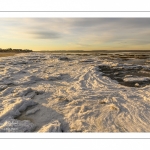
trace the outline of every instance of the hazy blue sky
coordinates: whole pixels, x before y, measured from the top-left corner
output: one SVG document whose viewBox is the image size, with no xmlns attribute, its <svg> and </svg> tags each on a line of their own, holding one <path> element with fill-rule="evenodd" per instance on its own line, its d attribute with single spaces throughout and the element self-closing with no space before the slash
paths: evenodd
<svg viewBox="0 0 150 150">
<path fill-rule="evenodd" d="M 127 49 L 143 50 L 150 49 L 150 18 L 0 18 L 0 48 L 17 48 L 37 50 L 114 50 L 122 50 Z"/>
</svg>

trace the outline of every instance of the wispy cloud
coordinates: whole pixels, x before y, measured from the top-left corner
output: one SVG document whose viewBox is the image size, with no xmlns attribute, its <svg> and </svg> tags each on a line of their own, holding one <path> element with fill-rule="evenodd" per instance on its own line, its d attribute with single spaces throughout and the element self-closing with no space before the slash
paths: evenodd
<svg viewBox="0 0 150 150">
<path fill-rule="evenodd" d="M 61 38 L 61 34 L 53 31 L 36 31 L 29 33 L 32 34 L 30 35 L 34 37 L 32 38 L 43 39 L 57 39 Z"/>
</svg>

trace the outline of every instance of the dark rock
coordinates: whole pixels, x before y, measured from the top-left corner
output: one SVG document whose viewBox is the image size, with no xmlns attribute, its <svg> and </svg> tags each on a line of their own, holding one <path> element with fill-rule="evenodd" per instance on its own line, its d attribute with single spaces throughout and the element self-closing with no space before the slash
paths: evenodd
<svg viewBox="0 0 150 150">
<path fill-rule="evenodd" d="M 68 61 L 70 59 L 67 57 L 60 57 L 59 60 Z"/>
</svg>

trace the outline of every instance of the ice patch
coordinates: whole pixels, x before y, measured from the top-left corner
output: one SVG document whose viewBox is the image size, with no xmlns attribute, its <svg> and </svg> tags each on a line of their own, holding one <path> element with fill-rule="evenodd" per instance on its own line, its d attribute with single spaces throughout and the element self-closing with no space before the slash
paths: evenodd
<svg viewBox="0 0 150 150">
<path fill-rule="evenodd" d="M 28 120 L 24 120 L 22 121 L 14 119 L 7 119 L 4 123 L 0 124 L 0 132 L 31 132 L 35 130 L 36 126 Z"/>
<path fill-rule="evenodd" d="M 123 81 L 126 82 L 139 82 L 150 81 L 150 78 L 148 77 L 126 77 L 128 78 L 124 78 Z"/>
<path fill-rule="evenodd" d="M 41 110 L 37 107 L 35 108 L 34 108 L 30 110 L 29 109 L 26 113 L 26 115 L 30 115 L 34 114 L 38 111 Z"/>
<path fill-rule="evenodd" d="M 61 123 L 57 120 L 54 121 L 43 126 L 38 132 L 62 132 L 61 125 Z"/>
<path fill-rule="evenodd" d="M 0 59 L 0 130 L 2 132 L 65 132 L 141 132 L 150 132 L 150 118 L 149 120 L 150 112 L 150 85 L 149 75 L 150 67 L 146 60 L 139 61 L 134 59 L 134 54 L 130 60 L 122 55 L 115 55 L 112 60 L 111 54 L 105 54 L 105 58 L 98 53 L 78 54 L 33 53 L 28 54 L 19 54 L 12 57 Z M 12 124 L 14 120 L 15 125 Z"/>
</svg>

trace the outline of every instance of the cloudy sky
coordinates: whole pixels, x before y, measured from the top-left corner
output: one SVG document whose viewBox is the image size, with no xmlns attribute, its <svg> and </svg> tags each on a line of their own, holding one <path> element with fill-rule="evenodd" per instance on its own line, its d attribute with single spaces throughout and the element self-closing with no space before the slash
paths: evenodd
<svg viewBox="0 0 150 150">
<path fill-rule="evenodd" d="M 0 18 L 0 48 L 17 48 L 37 50 L 150 50 L 150 18 Z"/>
</svg>

